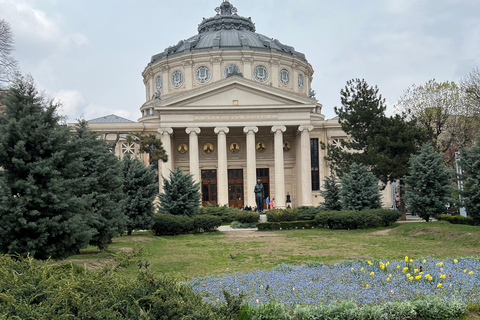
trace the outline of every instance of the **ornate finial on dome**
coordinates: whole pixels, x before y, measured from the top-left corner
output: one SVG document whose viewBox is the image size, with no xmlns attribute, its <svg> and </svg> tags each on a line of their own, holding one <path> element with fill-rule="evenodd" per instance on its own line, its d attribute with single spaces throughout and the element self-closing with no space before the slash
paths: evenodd
<svg viewBox="0 0 480 320">
<path fill-rule="evenodd" d="M 228 0 L 223 0 L 222 4 L 214 10 L 217 12 L 217 16 L 219 14 L 223 16 L 230 16 L 237 13 L 237 8 L 232 5 Z"/>
</svg>

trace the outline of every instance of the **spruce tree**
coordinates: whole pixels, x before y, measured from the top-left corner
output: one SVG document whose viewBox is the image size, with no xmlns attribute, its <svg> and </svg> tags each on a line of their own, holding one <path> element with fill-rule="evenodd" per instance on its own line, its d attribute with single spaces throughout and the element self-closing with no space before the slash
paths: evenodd
<svg viewBox="0 0 480 320">
<path fill-rule="evenodd" d="M 153 202 L 158 193 L 157 173 L 152 165 L 147 167 L 139 159 L 125 155 L 122 161 L 123 175 L 123 190 L 124 194 L 123 211 L 128 218 L 127 225 L 127 234 L 131 235 L 132 231 L 136 229 L 149 229 L 152 227 L 155 210 L 154 209 Z"/>
<path fill-rule="evenodd" d="M 47 100 L 38 94 L 32 79 L 26 80 L 22 78 L 14 82 L 5 98 L 6 110 L 0 117 L 0 185 L 0 214 L 2 221 L 0 225 L 0 252 L 25 255 L 29 254 L 39 259 L 60 258 L 73 254 L 88 244 L 93 232 L 84 219 L 82 210 L 85 206 L 82 199 L 71 190 L 77 180 L 72 169 L 82 164 L 71 152 L 71 136 L 68 128 L 59 124 L 60 118 L 56 112 L 58 106 Z"/>
<path fill-rule="evenodd" d="M 200 187 L 200 183 L 195 183 L 191 174 L 185 174 L 177 167 L 176 171 L 171 171 L 168 179 L 163 179 L 164 182 L 163 191 L 159 196 L 160 200 L 160 213 L 167 213 L 177 215 L 185 215 L 193 218 L 199 211 L 201 196 L 199 191 Z"/>
<path fill-rule="evenodd" d="M 410 167 L 410 174 L 405 177 L 406 187 L 405 193 L 409 209 L 420 217 L 428 222 L 431 217 L 438 219 L 439 215 L 446 211 L 445 205 L 449 203 L 451 192 L 451 181 L 450 176 L 443 163 L 443 156 L 435 152 L 432 146 L 428 144 L 424 144 L 421 149 L 419 155 L 412 155 L 409 161 Z"/>
<path fill-rule="evenodd" d="M 350 171 L 342 176 L 341 181 L 341 189 L 340 191 L 342 207 L 343 210 L 354 210 L 359 211 L 369 209 L 376 209 L 381 208 L 380 193 L 377 179 L 372 172 L 368 171 L 364 165 L 353 163 L 350 167 Z"/>
<path fill-rule="evenodd" d="M 103 139 L 99 139 L 98 134 L 89 129 L 86 120 L 82 120 L 75 126 L 76 131 L 73 138 L 73 152 L 77 159 L 81 161 L 81 165 L 72 169 L 78 176 L 78 181 L 73 188 L 78 195 L 84 202 L 84 217 L 88 224 L 95 232 L 95 234 L 90 241 L 90 244 L 98 247 L 101 249 L 105 249 L 114 237 L 125 231 L 127 219 L 122 210 L 123 188 L 122 190 L 123 178 L 120 161 L 113 153 L 109 151 L 109 146 Z"/>
<path fill-rule="evenodd" d="M 340 187 L 336 181 L 335 176 L 331 175 L 333 176 L 326 177 L 324 181 L 324 190 L 320 191 L 321 196 L 324 198 L 324 202 L 321 206 L 321 209 L 327 211 L 341 211 L 340 192 Z"/>
<path fill-rule="evenodd" d="M 467 215 L 473 218 L 477 224 L 480 224 L 480 138 L 474 146 L 469 149 L 462 148 L 460 152 L 460 163 L 463 173 L 464 191 L 462 192 L 463 200 L 466 209 Z"/>
</svg>

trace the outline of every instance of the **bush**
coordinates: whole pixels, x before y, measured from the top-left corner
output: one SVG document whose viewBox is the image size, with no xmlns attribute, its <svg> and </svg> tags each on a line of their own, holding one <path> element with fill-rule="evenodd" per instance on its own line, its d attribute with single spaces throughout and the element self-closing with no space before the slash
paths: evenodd
<svg viewBox="0 0 480 320">
<path fill-rule="evenodd" d="M 167 214 L 156 214 L 154 218 L 154 224 L 152 230 L 156 236 L 167 235 L 175 235 L 188 233 L 194 230 L 194 220 L 186 216 L 175 215 Z"/>
<path fill-rule="evenodd" d="M 401 216 L 401 212 L 395 210 L 389 209 L 371 209 L 369 210 L 362 211 L 372 213 L 376 215 L 382 220 L 383 226 L 387 227 L 391 225 L 397 221 Z"/>
<path fill-rule="evenodd" d="M 303 206 L 296 209 L 299 215 L 299 217 L 298 219 L 303 221 L 308 220 L 314 220 L 316 214 L 320 212 L 320 208 L 316 207 L 307 206 Z"/>
<path fill-rule="evenodd" d="M 196 229 L 201 229 L 205 232 L 210 232 L 216 230 L 222 223 L 222 219 L 219 217 L 211 215 L 199 215 L 195 217 L 193 221 L 195 230 Z"/>
<path fill-rule="evenodd" d="M 467 306 L 461 299 L 457 298 L 450 298 L 446 300 L 436 296 L 428 296 L 423 300 L 413 302 L 414 307 L 416 311 L 418 317 L 425 319 L 453 319 L 458 318 L 467 312 Z"/>
<path fill-rule="evenodd" d="M 226 205 L 222 206 L 217 205 L 219 204 L 211 205 L 209 203 L 209 205 L 205 207 L 201 207 L 199 213 L 201 215 L 205 215 L 205 214 L 219 217 L 222 219 L 222 223 L 229 223 L 235 220 L 236 215 L 240 210 L 236 208 L 230 207 Z"/>
<path fill-rule="evenodd" d="M 278 303 L 270 303 L 268 304 L 260 304 L 256 306 L 245 305 L 243 309 L 238 318 L 240 320 L 287 320 L 291 319 L 289 315 L 285 312 L 283 305 Z"/>
<path fill-rule="evenodd" d="M 255 226 L 257 226 L 258 230 L 278 230 L 299 229 L 310 229 L 315 227 L 316 225 L 317 224 L 313 221 L 294 221 L 290 222 L 273 222 L 259 223 Z"/>
<path fill-rule="evenodd" d="M 460 224 L 469 225 L 473 226 L 476 225 L 475 221 L 470 217 L 464 217 L 460 215 L 440 215 L 439 218 L 440 221 L 446 221 L 452 224 Z"/>
<path fill-rule="evenodd" d="M 260 218 L 260 214 L 256 212 L 250 211 L 238 211 L 236 215 L 236 221 L 243 223 L 256 223 L 258 222 Z"/>
<path fill-rule="evenodd" d="M 231 223 L 231 227 L 234 228 L 254 228 L 256 227 L 256 223 L 242 223 L 238 221 L 234 221 Z"/>
<path fill-rule="evenodd" d="M 374 228 L 382 226 L 382 219 L 377 215 L 369 210 L 366 211 L 335 211 L 321 212 L 316 215 L 315 221 L 318 226 L 333 229 L 347 229 L 370 228 Z"/>
<path fill-rule="evenodd" d="M 295 209 L 276 209 L 272 210 L 266 211 L 267 221 L 272 222 L 298 221 L 299 217 L 299 212 Z"/>
</svg>

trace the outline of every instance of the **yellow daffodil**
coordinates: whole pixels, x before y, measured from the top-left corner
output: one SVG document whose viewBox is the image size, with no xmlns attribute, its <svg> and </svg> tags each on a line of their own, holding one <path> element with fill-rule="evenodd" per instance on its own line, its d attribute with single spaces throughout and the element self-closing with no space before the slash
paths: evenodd
<svg viewBox="0 0 480 320">
<path fill-rule="evenodd" d="M 409 280 L 413 280 L 414 278 L 413 277 L 409 277 Z"/>
<path fill-rule="evenodd" d="M 382 265 L 379 267 L 383 270 L 386 268 L 384 267 L 386 266 Z"/>
<path fill-rule="evenodd" d="M 408 262 L 408 256 L 405 256 L 405 262 Z"/>
<path fill-rule="evenodd" d="M 369 261 L 366 262 L 370 265 L 371 265 L 373 264 Z"/>
<path fill-rule="evenodd" d="M 446 276 L 447 275 L 440 275 L 440 279 L 444 279 Z"/>
<path fill-rule="evenodd" d="M 455 258 L 454 263 L 457 263 L 459 261 L 456 259 Z"/>
<path fill-rule="evenodd" d="M 443 287 L 442 286 L 442 284 L 440 283 L 436 286 L 439 288 Z"/>
<path fill-rule="evenodd" d="M 422 276 L 420 275 L 419 275 L 415 277 L 416 280 L 420 280 Z"/>
<path fill-rule="evenodd" d="M 424 258 L 423 263 L 426 263 L 426 260 Z"/>
<path fill-rule="evenodd" d="M 373 270 L 370 274 L 372 277 L 374 274 Z"/>
<path fill-rule="evenodd" d="M 414 273 L 417 273 L 418 271 L 418 269 L 414 269 Z"/>
<path fill-rule="evenodd" d="M 352 266 L 351 271 L 354 271 L 354 268 Z"/>
<path fill-rule="evenodd" d="M 408 267 L 404 267 L 406 268 L 403 268 L 402 272 L 405 273 L 408 269 Z"/>
<path fill-rule="evenodd" d="M 362 266 L 361 271 L 364 271 L 364 268 Z"/>
<path fill-rule="evenodd" d="M 410 259 L 410 263 L 414 262 L 413 261 L 413 259 Z"/>
<path fill-rule="evenodd" d="M 405 276 L 409 277 L 412 275 L 408 274 Z"/>
<path fill-rule="evenodd" d="M 470 271 L 469 274 L 472 275 L 473 275 L 473 271 Z"/>
<path fill-rule="evenodd" d="M 397 269 L 401 268 L 399 267 L 401 266 L 397 265 Z"/>
<path fill-rule="evenodd" d="M 367 289 L 369 286 L 367 283 L 366 285 Z"/>
<path fill-rule="evenodd" d="M 387 266 L 391 263 L 387 262 L 386 265 Z"/>
<path fill-rule="evenodd" d="M 465 268 L 463 272 L 466 273 L 467 270 Z"/>
<path fill-rule="evenodd" d="M 452 284 L 448 285 L 451 287 L 452 287 Z"/>
<path fill-rule="evenodd" d="M 443 262 L 440 262 L 439 265 L 442 266 L 443 266 Z"/>
<path fill-rule="evenodd" d="M 387 278 L 386 281 L 390 281 L 390 278 Z"/>
<path fill-rule="evenodd" d="M 393 275 L 389 274 L 389 278 L 393 277 L 391 276 Z"/>
</svg>

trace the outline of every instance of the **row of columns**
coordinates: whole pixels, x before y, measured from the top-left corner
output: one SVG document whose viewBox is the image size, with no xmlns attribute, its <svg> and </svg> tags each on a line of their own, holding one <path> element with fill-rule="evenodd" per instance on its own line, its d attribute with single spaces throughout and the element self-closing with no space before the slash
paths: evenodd
<svg viewBox="0 0 480 320">
<path fill-rule="evenodd" d="M 313 126 L 301 126 L 297 129 L 300 134 L 299 152 L 297 154 L 297 171 L 297 186 L 299 198 L 299 205 L 312 205 L 311 193 L 309 189 L 311 185 L 310 142 L 309 132 L 313 129 Z M 271 131 L 274 135 L 274 157 L 275 179 L 275 196 L 277 208 L 285 208 L 286 204 L 285 183 L 284 155 L 283 146 L 283 134 L 286 130 L 285 126 L 272 126 Z M 217 127 L 213 129 L 217 137 L 218 166 L 217 169 L 217 197 L 219 205 L 228 205 L 228 186 L 227 147 L 226 136 L 229 132 L 229 127 Z M 258 127 L 253 126 L 251 127 L 244 127 L 243 131 L 246 135 L 247 172 L 246 179 L 246 189 L 247 195 L 245 205 L 255 207 L 255 203 L 254 188 L 256 183 L 256 148 L 255 135 L 258 131 Z M 189 150 L 190 173 L 197 182 L 201 182 L 200 172 L 198 136 L 202 130 L 197 127 L 192 128 L 188 127 L 185 131 L 189 136 Z M 159 128 L 158 131 L 164 147 L 169 157 L 167 162 L 162 164 L 161 173 L 163 177 L 168 177 L 173 167 L 172 150 L 172 140 L 173 128 Z"/>
</svg>

